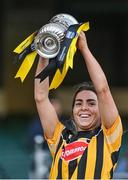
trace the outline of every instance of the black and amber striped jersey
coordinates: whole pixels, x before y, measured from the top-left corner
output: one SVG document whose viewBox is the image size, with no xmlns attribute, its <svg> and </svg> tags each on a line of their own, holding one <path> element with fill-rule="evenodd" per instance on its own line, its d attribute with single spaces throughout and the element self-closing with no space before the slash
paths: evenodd
<svg viewBox="0 0 128 180">
<path fill-rule="evenodd" d="M 52 139 L 46 139 L 48 143 L 53 159 L 50 175 L 49 179 L 111 179 L 113 175 L 113 172 L 117 163 L 120 148 L 121 144 L 122 134 L 122 125 L 120 117 L 118 116 L 115 122 L 111 128 L 107 129 L 103 126 L 103 125 L 92 131 L 80 131 L 77 135 L 73 135 L 69 133 L 71 132 L 60 123 L 57 124 L 54 135 Z"/>
</svg>

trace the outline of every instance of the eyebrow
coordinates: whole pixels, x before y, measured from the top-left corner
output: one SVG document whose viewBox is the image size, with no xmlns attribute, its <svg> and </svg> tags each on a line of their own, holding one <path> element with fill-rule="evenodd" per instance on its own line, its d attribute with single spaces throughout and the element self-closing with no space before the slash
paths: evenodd
<svg viewBox="0 0 128 180">
<path fill-rule="evenodd" d="M 89 98 L 91 99 L 87 99 L 87 102 L 96 102 L 96 100 L 94 99 Z"/>
<path fill-rule="evenodd" d="M 96 100 L 91 98 L 86 100 L 88 101 L 86 102 L 96 102 Z M 76 99 L 75 102 L 79 101 L 82 102 L 84 100 L 80 99 Z"/>
</svg>

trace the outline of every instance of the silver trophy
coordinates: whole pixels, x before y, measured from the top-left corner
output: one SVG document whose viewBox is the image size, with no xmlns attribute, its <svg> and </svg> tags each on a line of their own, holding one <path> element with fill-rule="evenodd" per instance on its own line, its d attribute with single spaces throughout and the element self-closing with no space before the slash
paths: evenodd
<svg viewBox="0 0 128 180">
<path fill-rule="evenodd" d="M 58 53 L 60 49 L 60 44 L 63 40 L 65 36 L 67 30 L 69 26 L 74 24 L 78 24 L 77 20 L 72 16 L 68 14 L 59 14 L 57 15 L 56 15 L 50 19 L 49 23 L 45 25 L 40 29 L 38 33 L 35 37 L 34 43 L 35 49 L 40 56 L 46 58 L 54 58 Z"/>
</svg>

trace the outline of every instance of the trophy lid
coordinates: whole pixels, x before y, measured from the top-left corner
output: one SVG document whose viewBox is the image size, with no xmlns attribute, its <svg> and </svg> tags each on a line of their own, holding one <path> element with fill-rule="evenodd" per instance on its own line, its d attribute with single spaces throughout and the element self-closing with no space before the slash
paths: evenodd
<svg viewBox="0 0 128 180">
<path fill-rule="evenodd" d="M 50 19 L 50 22 L 54 23 L 63 24 L 61 25 L 65 26 L 66 30 L 70 25 L 77 24 L 78 24 L 78 22 L 72 15 L 64 13 L 60 13 L 62 14 L 58 14 L 54 16 Z"/>
</svg>

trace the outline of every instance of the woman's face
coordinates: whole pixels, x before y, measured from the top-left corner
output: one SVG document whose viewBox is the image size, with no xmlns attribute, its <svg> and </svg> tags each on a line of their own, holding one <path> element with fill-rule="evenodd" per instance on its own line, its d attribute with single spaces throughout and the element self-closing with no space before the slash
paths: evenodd
<svg viewBox="0 0 128 180">
<path fill-rule="evenodd" d="M 80 92 L 76 95 L 74 106 L 73 109 L 73 117 L 78 131 L 87 130 L 92 130 L 99 126 L 100 124 L 100 115 L 99 111 L 98 102 L 96 94 L 92 91 L 88 90 L 84 90 Z"/>
</svg>

